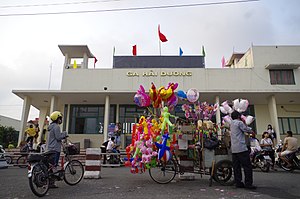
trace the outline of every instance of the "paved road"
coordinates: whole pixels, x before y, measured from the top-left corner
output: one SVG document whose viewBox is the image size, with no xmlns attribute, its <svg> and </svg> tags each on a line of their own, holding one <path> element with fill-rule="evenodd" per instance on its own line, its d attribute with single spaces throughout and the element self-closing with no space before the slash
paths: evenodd
<svg viewBox="0 0 300 199">
<path fill-rule="evenodd" d="M 59 189 L 50 189 L 48 193 L 44 198 L 57 198 L 88 199 L 101 198 L 108 199 L 123 198 L 138 199 L 157 198 L 155 199 L 180 198 L 229 199 L 233 198 L 252 199 L 261 199 L 282 198 L 293 199 L 300 198 L 300 171 L 291 173 L 280 170 L 276 172 L 263 173 L 259 171 L 254 172 L 255 185 L 259 188 L 253 191 L 232 187 L 221 186 L 214 182 L 212 187 L 208 187 L 208 177 L 197 175 L 195 181 L 183 181 L 173 182 L 166 185 L 161 185 L 152 181 L 148 173 L 140 174 L 131 174 L 128 167 L 122 167 L 120 168 L 102 168 L 102 179 L 85 179 L 77 185 L 72 187 L 62 182 L 58 182 Z M 15 167 L 5 169 L 0 169 L 0 198 L 8 199 L 31 198 L 35 198 L 29 187 L 27 176 L 27 170 Z"/>
</svg>

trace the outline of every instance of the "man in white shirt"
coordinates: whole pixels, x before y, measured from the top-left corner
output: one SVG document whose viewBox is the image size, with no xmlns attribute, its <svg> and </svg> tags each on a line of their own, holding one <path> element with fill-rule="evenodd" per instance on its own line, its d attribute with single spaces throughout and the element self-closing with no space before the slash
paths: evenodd
<svg viewBox="0 0 300 199">
<path fill-rule="evenodd" d="M 115 137 L 111 137 L 111 138 L 108 143 L 107 146 L 106 150 L 108 151 L 106 152 L 110 152 L 117 153 L 117 149 L 116 151 L 115 146 L 116 146 L 114 141 L 115 139 Z"/>
</svg>

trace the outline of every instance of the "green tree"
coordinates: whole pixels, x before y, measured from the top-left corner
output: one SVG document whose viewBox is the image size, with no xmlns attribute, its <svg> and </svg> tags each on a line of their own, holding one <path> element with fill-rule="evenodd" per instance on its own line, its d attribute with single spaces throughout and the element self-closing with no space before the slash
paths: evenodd
<svg viewBox="0 0 300 199">
<path fill-rule="evenodd" d="M 12 145 L 17 146 L 18 138 L 18 134 L 20 133 L 13 128 L 14 127 L 9 127 L 0 125 L 0 144 L 5 148 L 7 148 L 9 144 L 14 144 Z"/>
</svg>

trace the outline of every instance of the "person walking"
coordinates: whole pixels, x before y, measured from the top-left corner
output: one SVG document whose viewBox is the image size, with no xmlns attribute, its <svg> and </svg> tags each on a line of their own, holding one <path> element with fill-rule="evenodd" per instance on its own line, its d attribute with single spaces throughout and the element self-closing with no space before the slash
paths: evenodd
<svg viewBox="0 0 300 199">
<path fill-rule="evenodd" d="M 273 148 L 276 142 L 276 137 L 277 139 L 276 134 L 276 133 L 271 124 L 268 124 L 267 129 L 268 135 L 269 133 L 269 138 L 271 139 L 273 143 Z"/>
<path fill-rule="evenodd" d="M 58 111 L 54 111 L 50 116 L 50 118 L 52 122 L 49 126 L 48 129 L 48 136 L 46 146 L 46 150 L 49 151 L 55 151 L 55 155 L 54 164 L 55 167 L 54 171 L 55 171 L 59 161 L 62 143 L 62 140 L 66 138 L 67 136 L 67 132 L 61 132 L 60 126 L 59 126 L 62 122 L 62 113 Z M 57 187 L 54 183 L 54 181 L 51 181 L 49 187 L 50 188 L 57 188 Z"/>
<path fill-rule="evenodd" d="M 232 120 L 230 125 L 231 135 L 231 141 L 232 157 L 234 173 L 235 186 L 238 188 L 255 189 L 257 188 L 253 184 L 253 176 L 252 165 L 250 159 L 249 149 L 247 145 L 246 134 L 244 133 L 251 133 L 252 129 L 245 124 L 241 119 L 241 113 L 235 111 L 231 114 Z M 244 171 L 245 179 L 243 184 L 242 180 L 242 174 L 241 167 L 243 167 Z"/>
</svg>

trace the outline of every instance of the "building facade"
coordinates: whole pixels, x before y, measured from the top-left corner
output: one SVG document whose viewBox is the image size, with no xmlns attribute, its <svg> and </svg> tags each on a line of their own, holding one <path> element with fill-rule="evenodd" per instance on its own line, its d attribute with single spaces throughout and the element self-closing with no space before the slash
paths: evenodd
<svg viewBox="0 0 300 199">
<path fill-rule="evenodd" d="M 233 100 L 237 98 L 249 99 L 250 105 L 250 114 L 255 116 L 254 127 L 259 134 L 266 130 L 268 124 L 272 124 L 277 133 L 283 139 L 283 133 L 291 129 L 296 136 L 300 136 L 300 46 L 251 46 L 247 52 L 232 55 L 225 68 L 205 68 L 204 57 L 199 56 L 199 58 L 184 56 L 175 59 L 182 59 L 176 67 L 171 65 L 175 58 L 152 57 L 155 62 L 151 63 L 151 57 L 115 57 L 113 69 L 95 69 L 88 66 L 88 59 L 95 58 L 87 46 L 74 46 L 60 45 L 59 47 L 65 59 L 61 88 L 60 90 L 13 90 L 14 94 L 24 99 L 19 143 L 27 121 L 30 105 L 36 107 L 40 112 L 40 126 L 44 126 L 46 116 L 56 109 L 64 114 L 63 130 L 69 131 L 70 139 L 74 142 L 80 142 L 82 146 L 99 147 L 106 138 L 110 123 L 120 122 L 123 124 L 122 145 L 126 146 L 127 134 L 131 132 L 132 124 L 136 122 L 144 110 L 134 104 L 133 97 L 141 84 L 146 89 L 150 88 L 152 81 L 157 87 L 167 86 L 169 82 L 179 83 L 177 89 L 186 91 L 191 88 L 196 88 L 200 94 L 199 100 L 211 103 L 221 103 L 226 100 Z M 221 113 L 217 110 L 216 122 L 221 124 Z M 164 61 L 165 64 L 158 64 L 160 59 L 173 61 Z M 74 58 L 78 64 L 74 67 Z M 122 60 L 126 60 L 122 66 Z M 154 66 L 149 68 L 149 64 Z"/>
</svg>

